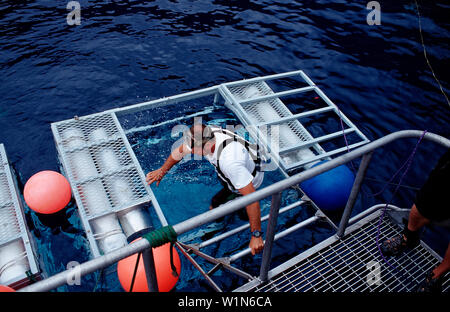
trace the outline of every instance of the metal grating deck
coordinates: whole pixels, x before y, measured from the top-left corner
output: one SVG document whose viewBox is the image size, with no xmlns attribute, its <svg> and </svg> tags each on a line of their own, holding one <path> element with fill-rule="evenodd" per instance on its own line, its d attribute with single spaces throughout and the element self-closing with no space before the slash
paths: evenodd
<svg viewBox="0 0 450 312">
<path fill-rule="evenodd" d="M 377 230 L 380 211 L 363 220 L 366 223 L 361 226 L 361 221 L 357 223 L 360 227 L 351 227 L 352 231 L 341 240 L 332 237 L 287 262 L 289 265 L 284 264 L 272 270 L 267 283 L 254 286 L 247 284 L 235 291 L 266 292 L 414 292 L 419 284 L 424 280 L 426 274 L 432 267 L 440 262 L 441 258 L 422 242 L 419 246 L 399 256 L 387 258 L 390 263 L 398 269 L 394 269 L 384 262 L 380 255 L 376 244 Z M 400 227 L 393 223 L 386 216 L 381 224 L 380 237 L 380 242 L 401 232 Z M 370 280 L 371 274 L 369 268 L 379 264 L 379 279 Z M 447 272 L 443 286 L 443 291 L 448 292 L 450 288 L 450 273 Z"/>
</svg>

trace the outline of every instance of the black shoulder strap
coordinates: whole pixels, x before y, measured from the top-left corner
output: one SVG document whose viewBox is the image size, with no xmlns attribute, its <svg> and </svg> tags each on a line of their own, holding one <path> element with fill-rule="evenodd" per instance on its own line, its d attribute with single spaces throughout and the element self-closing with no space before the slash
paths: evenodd
<svg viewBox="0 0 450 312">
<path fill-rule="evenodd" d="M 223 148 L 219 150 L 221 152 L 225 146 L 231 142 L 235 141 L 241 143 L 246 149 L 250 155 L 258 168 L 258 172 L 260 169 L 261 158 L 260 155 L 260 146 L 257 144 L 251 143 L 240 136 L 230 131 L 226 131 L 222 129 L 216 129 L 218 130 L 213 130 L 212 133 L 216 133 L 218 132 L 227 135 L 232 136 L 232 139 L 226 140 L 223 142 L 227 142 L 223 147 Z M 256 155 L 254 154 L 250 148 L 256 150 Z M 219 151 L 218 153 L 218 160 L 219 158 Z"/>
<path fill-rule="evenodd" d="M 252 173 L 253 178 L 260 171 L 261 165 L 261 160 L 259 154 L 259 148 L 257 144 L 253 144 L 244 139 L 236 134 L 232 133 L 228 133 L 222 129 L 214 130 L 213 129 L 212 133 L 219 132 L 233 137 L 223 141 L 218 147 L 217 154 L 217 163 L 216 170 L 218 174 L 219 178 L 220 178 L 228 184 L 231 189 L 235 189 L 233 185 L 220 168 L 220 156 L 224 148 L 229 144 L 233 142 L 238 142 L 243 145 L 250 155 L 255 164 L 255 167 Z M 250 145 L 256 150 L 257 154 L 255 156 L 250 149 Z"/>
<path fill-rule="evenodd" d="M 221 179 L 225 182 L 231 190 L 235 190 L 234 186 L 231 182 L 222 171 L 220 167 L 220 156 L 224 148 L 230 143 L 234 141 L 233 139 L 227 139 L 222 142 L 218 148 L 217 155 L 217 163 L 216 170 L 219 177 Z"/>
</svg>

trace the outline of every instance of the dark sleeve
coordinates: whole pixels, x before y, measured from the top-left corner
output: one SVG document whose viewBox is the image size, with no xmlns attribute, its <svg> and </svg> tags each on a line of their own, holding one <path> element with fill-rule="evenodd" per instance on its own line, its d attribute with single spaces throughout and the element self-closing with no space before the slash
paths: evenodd
<svg viewBox="0 0 450 312">
<path fill-rule="evenodd" d="M 417 208 L 422 215 L 428 219 L 438 221 L 450 218 L 450 210 L 446 201 L 447 194 L 450 192 L 450 149 L 448 149 L 445 154 L 441 157 L 436 165 L 431 172 L 427 180 L 420 190 L 417 192 L 415 202 Z"/>
</svg>

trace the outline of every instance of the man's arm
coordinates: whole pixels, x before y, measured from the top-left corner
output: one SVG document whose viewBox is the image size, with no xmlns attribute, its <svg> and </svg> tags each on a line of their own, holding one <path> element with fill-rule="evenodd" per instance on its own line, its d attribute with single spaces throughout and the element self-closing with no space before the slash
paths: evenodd
<svg viewBox="0 0 450 312">
<path fill-rule="evenodd" d="M 261 231 L 261 215 L 259 201 L 256 201 L 246 207 L 247 214 L 249 218 L 250 228 L 251 232 L 256 230 Z M 252 236 L 249 245 L 252 255 L 259 253 L 263 250 L 264 244 L 262 237 L 256 237 Z M 238 190 L 243 196 L 244 196 L 256 191 L 251 181 L 248 185 Z"/>
<path fill-rule="evenodd" d="M 156 185 L 159 186 L 159 184 L 162 179 L 166 173 L 186 155 L 190 153 L 189 149 L 184 145 L 186 144 L 181 144 L 178 148 L 174 149 L 165 162 L 160 168 L 154 171 L 150 172 L 146 175 L 146 180 L 149 185 L 156 181 Z"/>
</svg>

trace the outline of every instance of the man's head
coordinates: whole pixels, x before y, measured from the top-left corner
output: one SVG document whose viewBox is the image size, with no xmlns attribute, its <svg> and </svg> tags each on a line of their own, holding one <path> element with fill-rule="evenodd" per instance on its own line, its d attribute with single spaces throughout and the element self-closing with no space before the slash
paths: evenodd
<svg viewBox="0 0 450 312">
<path fill-rule="evenodd" d="M 186 144 L 191 148 L 193 153 L 199 155 L 206 155 L 211 153 L 215 142 L 214 135 L 210 127 L 203 124 L 197 123 L 192 126 L 185 134 L 186 138 Z"/>
</svg>

